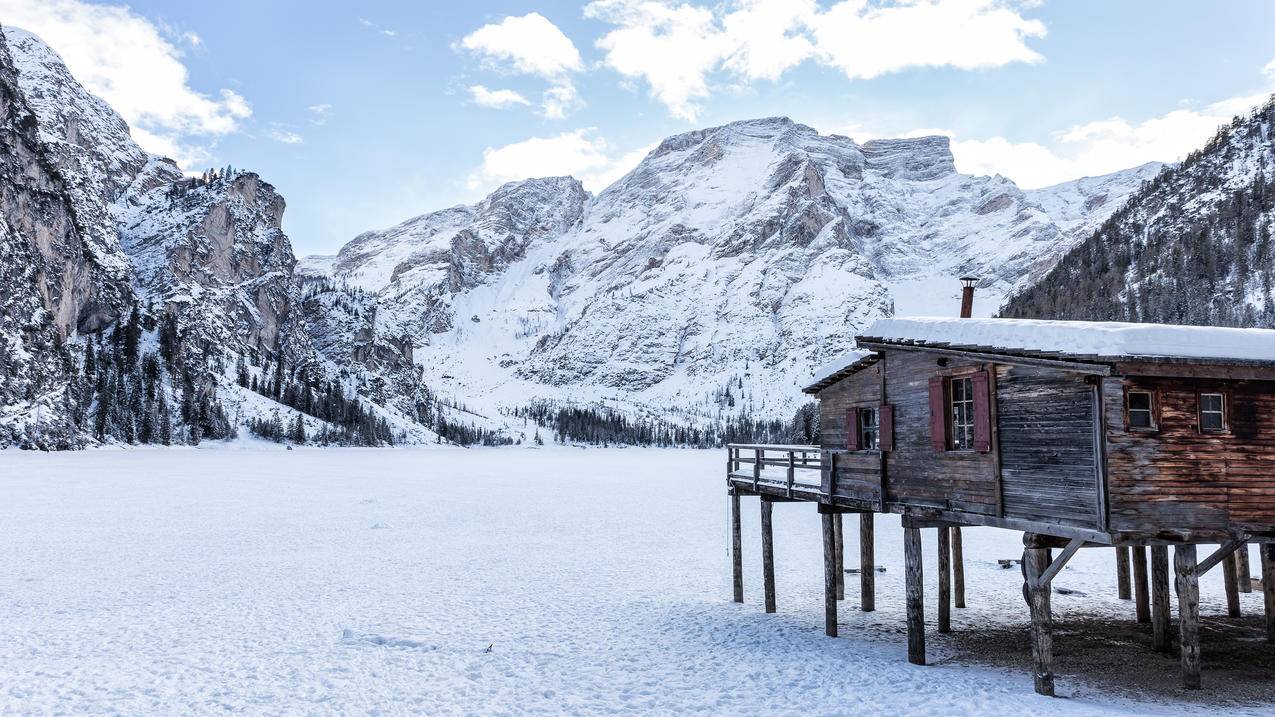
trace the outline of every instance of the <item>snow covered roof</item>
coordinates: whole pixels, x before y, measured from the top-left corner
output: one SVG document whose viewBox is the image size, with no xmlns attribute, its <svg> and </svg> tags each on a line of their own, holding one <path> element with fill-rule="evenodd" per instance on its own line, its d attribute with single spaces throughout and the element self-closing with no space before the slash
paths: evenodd
<svg viewBox="0 0 1275 717">
<path fill-rule="evenodd" d="M 879 319 L 857 338 L 861 346 L 820 369 L 804 391 L 811 393 L 863 367 L 866 343 L 911 345 L 1027 357 L 1052 358 L 1099 363 L 1134 360 L 1212 363 L 1275 364 L 1275 330 L 1140 323 L 932 317 Z"/>
</svg>

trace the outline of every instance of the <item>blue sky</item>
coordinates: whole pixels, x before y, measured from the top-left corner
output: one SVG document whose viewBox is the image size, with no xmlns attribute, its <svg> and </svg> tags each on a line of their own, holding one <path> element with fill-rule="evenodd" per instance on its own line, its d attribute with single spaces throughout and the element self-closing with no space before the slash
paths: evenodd
<svg viewBox="0 0 1275 717">
<path fill-rule="evenodd" d="M 137 1 L 125 6 L 76 0 L 0 0 L 0 21 L 35 31 L 62 54 L 77 77 L 129 119 L 144 147 L 175 156 L 189 169 L 230 164 L 258 171 L 288 198 L 285 226 L 299 254 L 333 252 L 356 234 L 455 203 L 474 201 L 509 178 L 573 173 L 595 192 L 634 164 L 645 150 L 669 134 L 751 117 L 785 115 L 821 130 L 863 139 L 939 132 L 951 135 L 960 170 L 1003 174 L 1030 187 L 1156 160 L 1172 160 L 1201 143 L 1214 127 L 1275 88 L 1275 2 L 1014 2 L 991 0 L 922 0 L 899 3 L 829 0 L 745 0 L 717 3 L 604 0 L 597 2 L 344 3 L 219 1 L 208 3 Z"/>
</svg>

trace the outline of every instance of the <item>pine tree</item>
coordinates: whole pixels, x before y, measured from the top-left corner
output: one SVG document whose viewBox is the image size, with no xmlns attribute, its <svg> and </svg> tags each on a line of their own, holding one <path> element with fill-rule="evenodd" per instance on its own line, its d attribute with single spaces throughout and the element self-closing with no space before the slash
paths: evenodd
<svg viewBox="0 0 1275 717">
<path fill-rule="evenodd" d="M 306 441 L 306 435 L 305 426 L 302 413 L 298 413 L 290 436 L 292 441 L 297 444 L 304 444 Z"/>
</svg>

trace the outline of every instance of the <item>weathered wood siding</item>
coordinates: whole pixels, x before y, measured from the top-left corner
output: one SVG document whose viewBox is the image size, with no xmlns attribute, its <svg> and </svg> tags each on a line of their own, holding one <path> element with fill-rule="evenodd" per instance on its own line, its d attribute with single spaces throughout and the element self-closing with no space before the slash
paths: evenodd
<svg viewBox="0 0 1275 717">
<path fill-rule="evenodd" d="M 1107 439 L 1110 522 L 1111 530 L 1144 533 L 1177 530 L 1224 531 L 1249 529 L 1270 530 L 1275 524 L 1275 382 L 1175 378 L 1111 378 L 1103 381 Z M 1142 431 L 1125 429 L 1125 386 L 1150 390 L 1155 394 L 1158 422 L 1156 430 Z M 1198 426 L 1197 399 L 1199 392 L 1222 392 L 1228 395 L 1229 431 L 1222 433 L 1200 433 Z"/>
<path fill-rule="evenodd" d="M 1040 368 L 1001 365 L 997 370 L 998 422 L 1004 512 L 1007 517 L 1046 521 L 1096 529 L 1100 523 L 1100 503 L 1096 461 L 1094 389 L 1081 375 Z"/>
<path fill-rule="evenodd" d="M 876 451 L 847 452 L 847 412 L 854 407 L 877 407 L 880 403 L 880 363 L 860 371 L 826 388 L 819 393 L 821 420 L 821 448 L 835 452 L 837 469 L 835 482 L 826 474 L 824 478 L 824 488 L 835 485 L 835 495 L 862 501 L 880 503 L 880 453 Z"/>
<path fill-rule="evenodd" d="M 823 389 L 818 395 L 820 409 L 821 447 L 826 449 L 843 450 L 847 448 L 847 435 L 846 414 L 849 409 L 855 407 L 871 407 L 880 404 L 880 364 L 866 368 Z"/>
<path fill-rule="evenodd" d="M 894 450 L 887 454 L 886 501 L 991 515 L 996 513 L 997 494 L 992 454 L 967 451 L 934 451 L 930 439 L 929 379 L 933 376 L 954 374 L 979 368 L 979 363 L 951 359 L 941 368 L 934 354 L 915 351 L 889 351 L 883 362 L 886 380 L 886 402 L 894 406 Z"/>
</svg>

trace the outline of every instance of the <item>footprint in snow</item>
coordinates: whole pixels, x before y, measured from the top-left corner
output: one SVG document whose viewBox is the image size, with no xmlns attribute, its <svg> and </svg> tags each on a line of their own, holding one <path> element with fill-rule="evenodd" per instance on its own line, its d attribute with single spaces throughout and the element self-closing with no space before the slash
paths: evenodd
<svg viewBox="0 0 1275 717">
<path fill-rule="evenodd" d="M 382 523 L 376 523 L 371 526 L 370 529 L 375 530 L 385 530 L 391 527 L 387 525 Z"/>
</svg>

